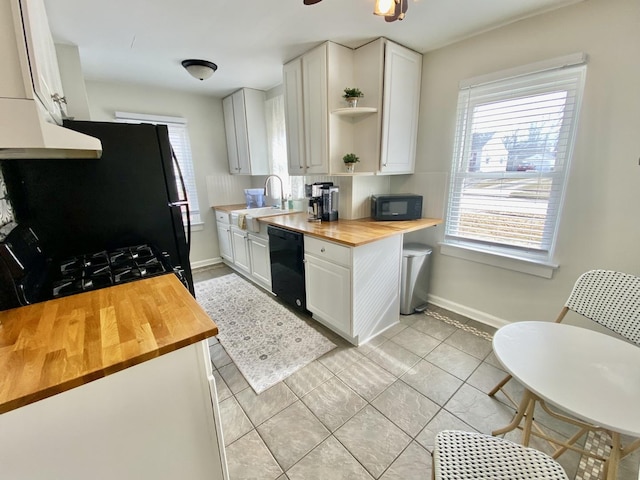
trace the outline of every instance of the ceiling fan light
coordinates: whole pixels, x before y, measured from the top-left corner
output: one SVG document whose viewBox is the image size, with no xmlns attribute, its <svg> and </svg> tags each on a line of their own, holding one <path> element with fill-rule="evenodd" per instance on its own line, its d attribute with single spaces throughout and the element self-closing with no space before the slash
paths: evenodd
<svg viewBox="0 0 640 480">
<path fill-rule="evenodd" d="M 393 16 L 395 12 L 397 0 L 376 0 L 373 14 L 381 16 Z"/>
<path fill-rule="evenodd" d="M 200 80 L 204 80 L 211 77 L 218 67 L 215 63 L 204 60 L 192 59 L 188 59 L 181 62 L 182 66 L 195 78 Z"/>
</svg>

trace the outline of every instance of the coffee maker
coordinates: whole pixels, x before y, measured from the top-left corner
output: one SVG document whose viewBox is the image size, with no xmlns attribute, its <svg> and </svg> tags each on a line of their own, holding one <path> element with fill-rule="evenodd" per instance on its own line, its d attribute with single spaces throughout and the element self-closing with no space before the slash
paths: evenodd
<svg viewBox="0 0 640 480">
<path fill-rule="evenodd" d="M 320 221 L 322 220 L 329 221 L 337 220 L 338 200 L 338 187 L 333 185 L 333 182 L 318 182 L 305 185 L 305 195 L 308 199 L 308 221 Z"/>
<path fill-rule="evenodd" d="M 322 188 L 322 221 L 338 221 L 339 196 L 339 186 L 326 186 Z"/>
</svg>

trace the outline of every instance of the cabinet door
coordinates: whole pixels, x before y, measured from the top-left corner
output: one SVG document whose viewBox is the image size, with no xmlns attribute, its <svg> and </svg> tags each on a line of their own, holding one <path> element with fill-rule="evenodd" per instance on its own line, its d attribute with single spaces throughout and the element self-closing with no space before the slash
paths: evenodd
<svg viewBox="0 0 640 480">
<path fill-rule="evenodd" d="M 250 260 L 247 239 L 247 231 L 232 227 L 231 227 L 231 241 L 233 252 L 234 265 L 238 268 L 248 273 L 250 269 Z"/>
<path fill-rule="evenodd" d="M 247 125 L 246 106 L 244 92 L 241 90 L 232 94 L 234 120 L 238 160 L 238 174 L 251 175 L 250 161 L 249 142 Z"/>
<path fill-rule="evenodd" d="M 217 225 L 218 237 L 218 241 L 220 253 L 220 256 L 233 264 L 233 251 L 231 241 L 231 229 L 229 225 Z"/>
<path fill-rule="evenodd" d="M 248 240 L 251 262 L 251 274 L 255 280 L 271 288 L 271 283 L 270 260 L 268 240 L 252 235 L 248 235 Z"/>
<path fill-rule="evenodd" d="M 307 174 L 329 174 L 328 147 L 328 109 L 327 86 L 327 45 L 325 44 L 314 49 L 302 57 L 302 68 L 304 112 L 305 157 Z"/>
<path fill-rule="evenodd" d="M 230 174 L 239 174 L 238 152 L 236 132 L 235 125 L 233 103 L 233 99 L 231 95 L 223 99 L 223 112 L 227 147 L 229 168 Z"/>
<path fill-rule="evenodd" d="M 283 72 L 284 95 L 285 105 L 285 119 L 287 139 L 288 161 L 288 169 L 290 175 L 301 175 L 305 173 L 305 167 L 304 138 L 302 84 L 302 66 L 301 59 L 297 59 L 284 65 Z"/>
<path fill-rule="evenodd" d="M 307 309 L 339 331 L 351 336 L 351 269 L 323 260 L 307 254 L 305 258 L 305 280 Z"/>
<path fill-rule="evenodd" d="M 420 93 L 422 56 L 406 48 L 391 42 L 387 42 L 385 52 L 385 61 L 382 130 L 380 172 L 385 173 L 414 173 Z"/>
<path fill-rule="evenodd" d="M 54 101 L 54 96 L 60 99 L 64 97 L 55 48 L 49 27 L 45 6 L 43 0 L 21 0 L 21 5 L 23 9 L 24 27 L 30 66 L 32 73 L 32 80 L 35 93 L 47 110 L 58 124 L 62 123 L 63 112 L 59 102 Z"/>
</svg>

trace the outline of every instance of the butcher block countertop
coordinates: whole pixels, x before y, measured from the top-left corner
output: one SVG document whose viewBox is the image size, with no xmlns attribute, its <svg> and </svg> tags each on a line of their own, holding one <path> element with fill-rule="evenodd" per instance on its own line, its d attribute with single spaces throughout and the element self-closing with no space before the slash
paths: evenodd
<svg viewBox="0 0 640 480">
<path fill-rule="evenodd" d="M 434 226 L 442 223 L 442 219 L 434 218 L 423 218 L 415 220 L 399 221 L 377 221 L 367 218 L 352 220 L 341 220 L 330 222 L 309 222 L 307 213 L 299 213 L 257 217 L 258 221 L 264 223 L 282 227 L 305 234 L 353 247 L 369 243 L 401 233 L 406 233 Z M 214 210 L 230 213 L 236 210 L 247 209 L 245 204 L 236 204 L 228 205 L 212 206 Z"/>
<path fill-rule="evenodd" d="M 159 276 L 0 312 L 0 414 L 82 385 L 218 334 L 217 327 L 173 273 Z"/>
</svg>

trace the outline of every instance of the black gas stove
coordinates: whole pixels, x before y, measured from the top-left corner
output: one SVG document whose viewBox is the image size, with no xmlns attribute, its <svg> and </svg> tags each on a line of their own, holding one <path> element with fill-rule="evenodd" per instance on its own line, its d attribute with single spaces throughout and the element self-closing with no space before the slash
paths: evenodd
<svg viewBox="0 0 640 480">
<path fill-rule="evenodd" d="M 170 265 L 168 255 L 155 252 L 151 246 L 144 244 L 109 251 L 105 250 L 89 254 L 79 255 L 62 260 L 55 269 L 57 275 L 52 284 L 52 294 L 54 298 L 97 289 L 163 274 L 173 270 Z"/>
<path fill-rule="evenodd" d="M 77 255 L 59 260 L 46 257 L 41 250 L 38 239 L 32 229 L 17 226 L 0 246 L 0 280 L 2 284 L 0 291 L 0 310 L 107 287 L 173 272 L 188 287 L 182 268 L 172 266 L 169 256 L 166 252 L 159 252 L 152 245 L 143 244 Z"/>
</svg>

